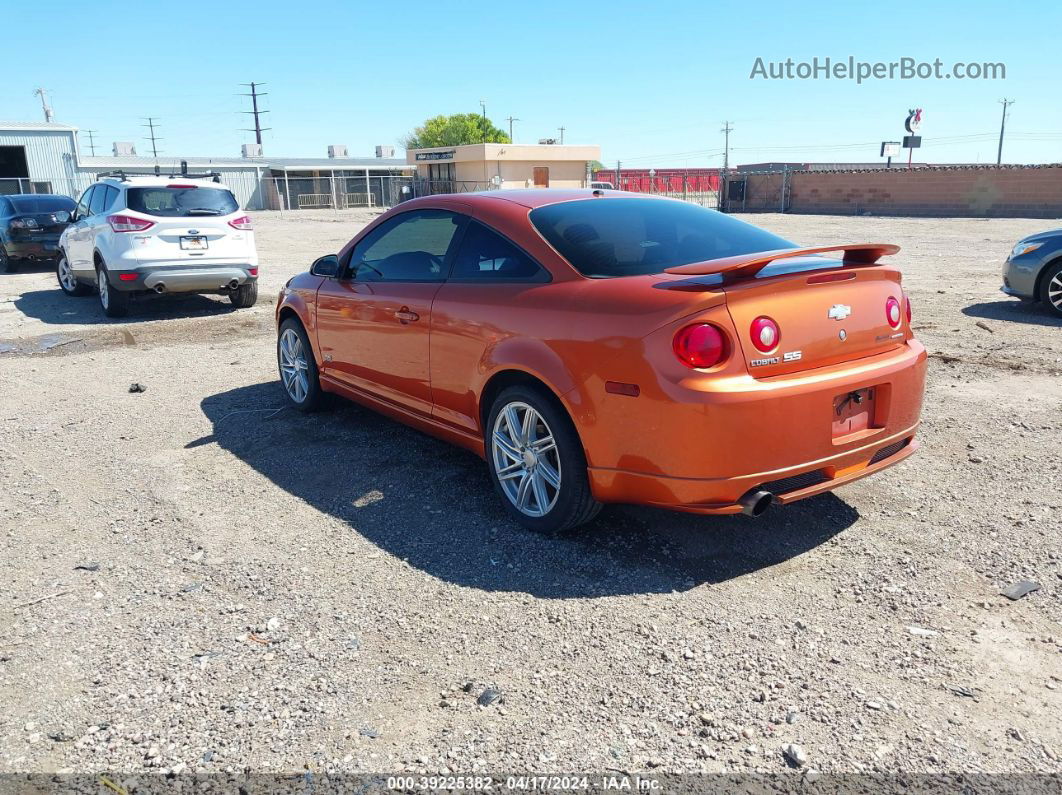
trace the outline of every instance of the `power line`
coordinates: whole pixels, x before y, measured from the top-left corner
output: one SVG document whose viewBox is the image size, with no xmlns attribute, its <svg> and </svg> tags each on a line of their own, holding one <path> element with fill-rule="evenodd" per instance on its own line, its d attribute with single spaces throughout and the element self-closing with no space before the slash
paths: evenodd
<svg viewBox="0 0 1062 795">
<path fill-rule="evenodd" d="M 148 140 L 150 140 L 152 148 L 152 154 L 154 158 L 158 158 L 157 141 L 164 140 L 157 136 L 155 132 L 158 120 L 157 117 L 143 117 L 148 123 L 140 126 L 149 128 L 149 135 L 144 137 Z"/>
<path fill-rule="evenodd" d="M 1008 106 L 1014 104 L 1015 100 L 1010 100 L 1004 98 L 999 101 L 1002 106 L 1001 127 L 1000 125 L 999 140 L 997 154 L 997 165 L 1001 164 L 1002 153 L 1005 125 Z"/>
<path fill-rule="evenodd" d="M 258 98 L 264 96 L 269 95 L 265 92 L 259 92 L 257 88 L 266 84 L 252 82 L 247 84 L 240 84 L 251 87 L 251 94 L 241 94 L 252 98 L 252 111 L 246 111 L 241 113 L 254 116 L 254 130 L 244 128 L 244 131 L 251 131 L 255 132 L 256 138 L 256 142 L 260 147 L 262 144 L 262 132 L 272 128 L 262 128 L 260 120 L 260 115 L 269 111 L 259 109 L 258 104 Z"/>
</svg>

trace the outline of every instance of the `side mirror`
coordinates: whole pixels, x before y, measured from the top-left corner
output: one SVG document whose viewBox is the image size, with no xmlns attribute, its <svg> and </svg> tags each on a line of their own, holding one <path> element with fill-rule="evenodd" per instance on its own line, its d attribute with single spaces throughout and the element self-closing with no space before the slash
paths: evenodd
<svg viewBox="0 0 1062 795">
<path fill-rule="evenodd" d="M 339 257 L 333 253 L 319 258 L 311 266 L 310 273 L 314 275 L 323 277 L 334 278 L 338 276 L 340 269 Z"/>
<path fill-rule="evenodd" d="M 74 219 L 69 211 L 58 211 L 52 214 L 56 223 L 63 224 L 69 223 Z"/>
</svg>

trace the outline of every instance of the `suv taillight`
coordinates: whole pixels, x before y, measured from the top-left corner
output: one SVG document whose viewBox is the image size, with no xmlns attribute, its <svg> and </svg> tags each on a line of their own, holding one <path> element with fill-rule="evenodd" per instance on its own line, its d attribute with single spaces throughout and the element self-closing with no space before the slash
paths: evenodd
<svg viewBox="0 0 1062 795">
<path fill-rule="evenodd" d="M 727 358 L 729 345 L 726 334 L 711 324 L 696 324 L 681 329 L 673 338 L 673 350 L 678 359 L 691 368 L 704 369 L 713 367 Z"/>
<path fill-rule="evenodd" d="M 153 222 L 138 218 L 119 214 L 107 216 L 107 220 L 113 231 L 118 233 L 127 232 L 137 232 L 144 231 L 155 225 Z"/>
<path fill-rule="evenodd" d="M 241 230 L 248 230 L 252 229 L 252 221 L 249 216 L 244 215 L 236 218 L 228 222 L 233 228 Z"/>
</svg>

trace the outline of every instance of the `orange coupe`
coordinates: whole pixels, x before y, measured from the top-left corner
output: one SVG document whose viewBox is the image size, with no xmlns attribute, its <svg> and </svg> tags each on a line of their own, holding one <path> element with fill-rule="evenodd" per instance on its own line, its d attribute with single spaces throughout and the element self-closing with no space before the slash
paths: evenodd
<svg viewBox="0 0 1062 795">
<path fill-rule="evenodd" d="M 915 451 L 927 356 L 910 331 L 911 309 L 897 269 L 877 262 L 898 248 L 879 243 L 803 248 L 733 217 L 677 200 L 611 191 L 571 190 L 499 190 L 484 193 L 434 196 L 408 201 L 380 216 L 337 254 L 323 257 L 284 286 L 277 305 L 278 363 L 287 398 L 301 411 L 317 408 L 326 392 L 344 396 L 484 456 L 494 488 L 513 517 L 532 529 L 553 533 L 589 521 L 606 502 L 640 503 L 705 514 L 762 513 L 772 501 L 783 504 L 835 488 L 899 462 Z"/>
</svg>

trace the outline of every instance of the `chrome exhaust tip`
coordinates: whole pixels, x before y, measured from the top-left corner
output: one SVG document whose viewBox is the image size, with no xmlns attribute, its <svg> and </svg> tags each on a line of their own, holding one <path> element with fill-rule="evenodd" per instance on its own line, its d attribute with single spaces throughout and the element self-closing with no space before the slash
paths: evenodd
<svg viewBox="0 0 1062 795">
<path fill-rule="evenodd" d="M 153 288 L 156 293 L 161 294 L 165 292 L 166 288 L 164 283 L 160 283 L 156 284 L 154 288 Z"/>
<path fill-rule="evenodd" d="M 238 289 L 239 285 L 238 279 L 234 278 L 227 284 L 227 289 L 234 291 Z"/>
<path fill-rule="evenodd" d="M 738 501 L 742 508 L 742 513 L 748 516 L 755 517 L 761 516 L 774 501 L 774 494 L 760 489 L 752 489 L 740 498 Z"/>
</svg>

